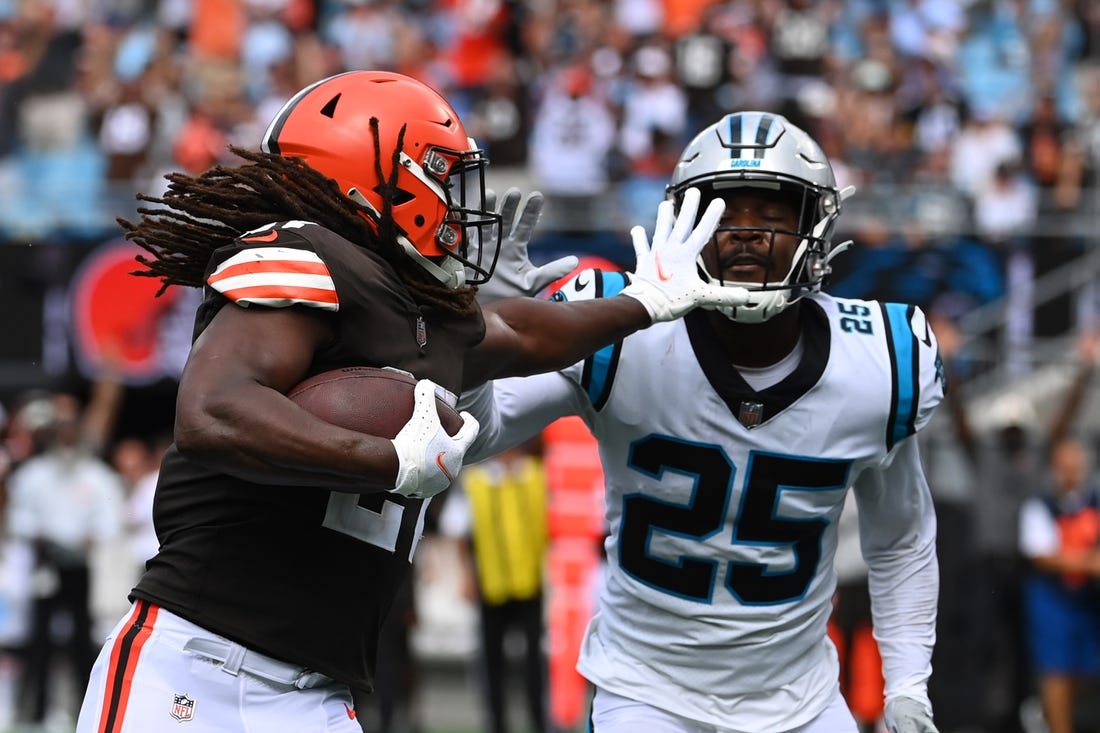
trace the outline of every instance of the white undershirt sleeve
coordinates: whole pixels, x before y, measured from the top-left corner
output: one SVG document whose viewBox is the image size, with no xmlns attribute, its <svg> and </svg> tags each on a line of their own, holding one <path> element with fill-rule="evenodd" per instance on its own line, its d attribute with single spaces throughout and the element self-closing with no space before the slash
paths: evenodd
<svg viewBox="0 0 1100 733">
<path fill-rule="evenodd" d="M 931 494 L 924 475 L 916 439 L 911 437 L 897 443 L 884 466 L 865 470 L 856 480 L 854 488 L 858 504 L 861 547 L 869 568 L 869 586 L 875 635 L 882 658 L 886 700 L 902 696 L 916 699 L 931 709 L 927 693 L 927 683 L 931 673 L 931 656 L 935 641 L 939 578 L 936 550 L 936 520 Z"/>
<path fill-rule="evenodd" d="M 499 379 L 463 393 L 459 401 L 459 408 L 470 412 L 480 422 L 480 430 L 477 438 L 464 457 L 464 464 L 476 463 L 529 440 L 560 417 L 576 414 L 581 407 L 580 396 L 576 384 L 557 371 L 525 377 Z"/>
<path fill-rule="evenodd" d="M 1038 498 L 1032 497 L 1022 504 L 1019 522 L 1019 548 L 1024 557 L 1032 559 L 1057 555 L 1061 546 L 1058 527 L 1050 509 Z"/>
</svg>

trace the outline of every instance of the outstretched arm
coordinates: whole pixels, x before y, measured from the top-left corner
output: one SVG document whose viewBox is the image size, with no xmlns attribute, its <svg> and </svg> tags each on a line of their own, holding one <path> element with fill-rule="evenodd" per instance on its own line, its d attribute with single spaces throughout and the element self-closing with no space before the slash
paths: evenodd
<svg viewBox="0 0 1100 733">
<path fill-rule="evenodd" d="M 651 321 L 643 306 L 631 297 L 618 296 L 599 300 L 576 302 L 555 302 L 526 298 L 508 299 L 485 307 L 486 337 L 466 358 L 463 379 L 464 391 L 492 379 L 508 376 L 523 376 L 565 368 L 603 347 L 650 325 Z"/>
<path fill-rule="evenodd" d="M 587 402 L 575 383 L 559 372 L 551 372 L 525 377 L 507 378 L 493 381 L 463 393 L 459 401 L 459 407 L 470 412 L 480 422 L 480 432 L 465 456 L 465 463 L 475 463 L 527 442 L 556 420 L 564 416 L 581 414 L 586 408 Z"/>
<path fill-rule="evenodd" d="M 1094 373 L 1097 359 L 1100 354 L 1100 332 L 1091 331 L 1082 335 L 1077 344 L 1077 353 L 1080 364 L 1078 372 L 1066 393 L 1061 408 L 1056 414 L 1052 422 L 1047 445 L 1054 446 L 1066 438 L 1069 434 L 1075 421 Z"/>
<path fill-rule="evenodd" d="M 527 298 L 509 298 L 485 305 L 486 337 L 466 358 L 463 383 L 465 390 L 494 378 L 527 375 L 560 369 L 575 363 L 604 346 L 656 322 L 677 319 L 694 308 L 741 305 L 747 300 L 747 290 L 708 284 L 699 275 L 696 263 L 698 254 L 712 236 L 724 209 L 724 200 L 714 199 L 696 225 L 696 214 L 700 198 L 697 189 L 688 190 L 677 217 L 670 201 L 661 202 L 653 244 L 650 248 L 641 230 L 632 232 L 638 261 L 635 274 L 620 296 L 580 302 L 550 302 Z"/>
<path fill-rule="evenodd" d="M 951 366 L 962 344 L 962 336 L 952 321 L 945 317 L 938 317 L 929 316 L 929 322 L 938 341 L 947 384 L 945 392 L 945 400 L 957 439 L 970 461 L 975 465 L 978 459 L 978 446 L 976 437 L 968 415 L 960 382 L 952 373 Z"/>
</svg>

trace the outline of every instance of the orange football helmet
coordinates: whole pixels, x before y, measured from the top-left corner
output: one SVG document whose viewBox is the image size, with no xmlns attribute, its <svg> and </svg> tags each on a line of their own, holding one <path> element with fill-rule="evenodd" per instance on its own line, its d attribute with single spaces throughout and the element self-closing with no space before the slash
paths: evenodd
<svg viewBox="0 0 1100 733">
<path fill-rule="evenodd" d="M 455 111 L 443 97 L 422 82 L 397 73 L 377 71 L 352 71 L 325 78 L 301 90 L 282 107 L 266 130 L 260 148 L 265 152 L 302 159 L 311 167 L 336 180 L 344 193 L 367 208 L 375 221 L 384 207 L 387 180 L 392 176 L 391 163 L 401 130 L 405 130 L 395 188 L 389 192 L 393 219 L 399 231 L 399 243 L 407 254 L 443 283 L 453 288 L 483 283 L 491 276 L 500 242 L 501 216 L 484 208 L 486 157 L 468 136 Z M 478 237 L 476 261 L 468 260 L 470 237 Z M 379 156 L 369 122 L 377 118 Z"/>
</svg>

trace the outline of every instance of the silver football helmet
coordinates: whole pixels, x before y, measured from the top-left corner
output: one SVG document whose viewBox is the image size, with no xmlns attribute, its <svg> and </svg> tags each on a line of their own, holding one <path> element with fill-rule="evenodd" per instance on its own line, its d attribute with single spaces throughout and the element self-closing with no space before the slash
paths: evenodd
<svg viewBox="0 0 1100 733">
<path fill-rule="evenodd" d="M 698 134 L 685 148 L 667 186 L 666 197 L 673 199 L 678 207 L 686 190 L 691 187 L 699 187 L 705 202 L 734 188 L 745 187 L 780 192 L 801 202 L 800 224 L 797 232 L 765 230 L 771 238 L 776 234 L 792 234 L 801 238 L 790 269 L 782 279 L 763 283 L 726 281 L 717 273 L 709 272 L 701 257 L 699 266 L 708 280 L 721 285 L 747 288 L 753 296 L 746 305 L 719 309 L 728 317 L 740 323 L 758 323 L 768 320 L 806 294 L 819 290 L 829 272 L 831 259 L 849 246 L 851 241 L 833 247 L 831 238 L 842 200 L 854 193 L 854 187 L 838 190 L 829 160 L 819 145 L 805 132 L 780 115 L 766 112 L 750 111 L 727 115 Z M 718 231 L 730 231 L 742 228 L 719 226 Z"/>
</svg>

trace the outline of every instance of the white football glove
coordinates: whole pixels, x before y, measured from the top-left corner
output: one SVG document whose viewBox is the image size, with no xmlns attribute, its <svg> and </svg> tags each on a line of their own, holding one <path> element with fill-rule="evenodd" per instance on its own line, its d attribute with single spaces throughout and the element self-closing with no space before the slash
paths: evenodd
<svg viewBox="0 0 1100 733">
<path fill-rule="evenodd" d="M 422 379 L 417 382 L 414 393 L 415 402 L 412 416 L 392 441 L 399 460 L 399 466 L 396 483 L 391 492 L 415 498 L 427 498 L 446 490 L 451 484 L 460 470 L 465 453 L 478 434 L 479 424 L 469 412 L 462 412 L 463 426 L 454 437 L 450 436 L 442 426 L 436 408 L 436 384 L 430 380 Z"/>
<path fill-rule="evenodd" d="M 544 201 L 543 194 L 537 191 L 530 193 L 521 210 L 519 206 L 522 196 L 518 188 L 509 188 L 504 194 L 499 210 L 502 220 L 503 231 L 500 244 L 500 250 L 493 276 L 485 283 L 478 286 L 477 301 L 482 305 L 508 297 L 534 296 L 545 287 L 575 269 L 579 262 L 577 256 L 565 256 L 541 266 L 533 265 L 529 257 L 528 246 L 541 213 Z M 492 190 L 486 190 L 485 208 L 492 211 L 495 207 L 496 195 Z M 467 254 L 470 261 L 476 261 L 479 242 L 472 240 Z"/>
<path fill-rule="evenodd" d="M 675 320 L 697 307 L 715 308 L 724 306 L 733 307 L 743 305 L 749 300 L 749 292 L 745 288 L 724 286 L 707 283 L 699 276 L 697 261 L 699 253 L 711 238 L 724 212 L 725 202 L 720 198 L 712 199 L 696 227 L 695 220 L 701 196 L 698 188 L 690 188 L 685 193 L 678 216 L 671 200 L 662 201 L 658 208 L 652 246 L 648 243 L 645 229 L 639 225 L 631 229 L 631 235 L 637 259 L 636 270 L 631 282 L 621 293 L 639 300 L 649 313 L 653 322 Z"/>
<path fill-rule="evenodd" d="M 932 712 L 927 704 L 909 697 L 896 697 L 887 702 L 884 716 L 889 733 L 939 733 L 932 719 Z"/>
</svg>

